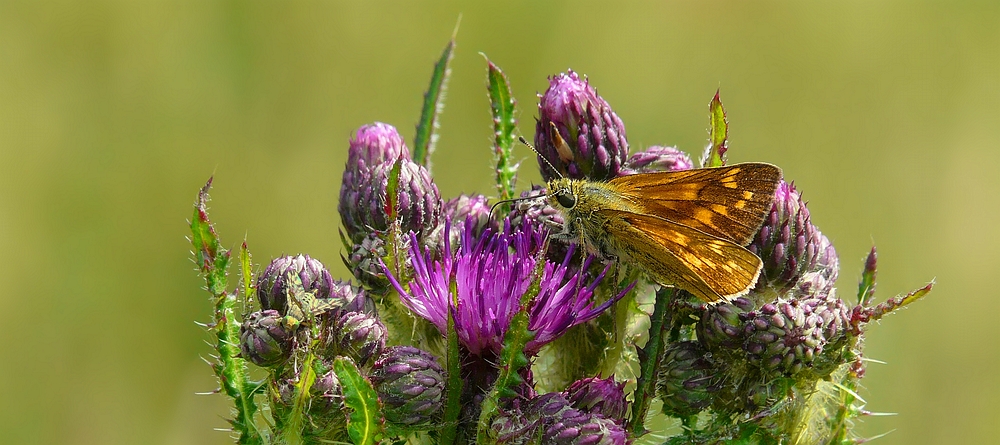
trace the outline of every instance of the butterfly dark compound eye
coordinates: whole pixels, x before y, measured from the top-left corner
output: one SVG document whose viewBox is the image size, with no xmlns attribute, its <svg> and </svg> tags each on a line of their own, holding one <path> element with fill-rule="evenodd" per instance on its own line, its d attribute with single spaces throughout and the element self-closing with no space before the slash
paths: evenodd
<svg viewBox="0 0 1000 445">
<path fill-rule="evenodd" d="M 576 197 L 571 194 L 567 192 L 557 192 L 556 198 L 560 205 L 568 209 L 572 209 L 576 204 Z"/>
</svg>

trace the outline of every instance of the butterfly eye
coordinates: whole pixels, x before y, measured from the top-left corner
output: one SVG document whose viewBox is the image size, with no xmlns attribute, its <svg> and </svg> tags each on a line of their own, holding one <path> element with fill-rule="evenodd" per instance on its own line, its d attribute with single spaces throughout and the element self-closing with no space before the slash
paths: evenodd
<svg viewBox="0 0 1000 445">
<path fill-rule="evenodd" d="M 576 198 L 571 194 L 567 192 L 557 192 L 556 198 L 560 205 L 568 209 L 572 209 L 576 203 Z"/>
</svg>

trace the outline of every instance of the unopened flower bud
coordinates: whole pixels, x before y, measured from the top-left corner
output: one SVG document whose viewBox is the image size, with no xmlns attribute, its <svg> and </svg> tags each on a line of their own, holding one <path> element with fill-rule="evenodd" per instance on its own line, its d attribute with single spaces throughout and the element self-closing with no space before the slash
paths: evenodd
<svg viewBox="0 0 1000 445">
<path fill-rule="evenodd" d="M 408 346 L 394 346 L 386 349 L 382 355 L 373 365 L 369 376 L 383 405 L 385 418 L 390 422 L 403 425 L 416 425 L 425 424 L 433 420 L 442 409 L 445 380 L 444 372 L 433 355 L 422 350 Z"/>
<path fill-rule="evenodd" d="M 302 254 L 294 256 L 286 256 L 274 259 L 257 279 L 257 294 L 262 310 L 272 309 L 285 316 L 288 309 L 287 295 L 292 284 L 288 282 L 289 274 L 298 276 L 305 292 L 316 292 L 316 299 L 329 299 L 334 285 L 332 277 L 322 263 L 308 256 Z"/>
<path fill-rule="evenodd" d="M 343 389 L 334 371 L 328 369 L 316 376 L 308 392 L 309 403 L 306 415 L 308 422 L 302 435 L 310 437 L 320 437 L 330 440 L 340 441 L 347 439 L 346 434 L 347 417 L 344 404 Z M 296 386 L 300 385 L 301 376 L 291 369 L 276 382 L 277 397 L 274 408 L 279 415 L 294 405 L 296 401 Z M 318 366 L 323 369 L 327 366 Z"/>
<path fill-rule="evenodd" d="M 358 243 L 369 233 L 386 231 L 392 221 L 390 214 L 394 213 L 403 233 L 411 231 L 423 236 L 435 230 L 439 225 L 443 203 L 438 190 L 426 168 L 404 158 L 401 162 L 397 186 L 397 200 L 393 209 L 389 205 L 389 180 L 396 161 L 381 163 L 350 178 L 346 178 L 342 185 L 339 209 L 344 227 L 352 241 Z"/>
<path fill-rule="evenodd" d="M 330 360 L 339 355 L 352 358 L 360 369 L 371 360 L 379 356 L 384 348 L 386 340 L 386 328 L 377 317 L 360 312 L 344 312 L 324 331 L 323 346 L 323 355 Z"/>
<path fill-rule="evenodd" d="M 771 210 L 755 238 L 747 248 L 763 260 L 763 270 L 756 288 L 770 287 L 781 293 L 793 288 L 805 274 L 816 273 L 807 277 L 810 281 L 809 287 L 824 287 L 820 292 L 825 292 L 836 278 L 839 267 L 836 253 L 828 239 L 812 224 L 808 210 L 799 193 L 792 184 L 782 181 L 777 188 Z"/>
<path fill-rule="evenodd" d="M 354 245 L 349 256 L 344 258 L 345 263 L 353 275 L 360 283 L 365 285 L 376 293 L 380 293 L 389 287 L 389 282 L 382 268 L 381 263 L 387 257 L 388 253 L 385 240 L 377 233 L 369 233 L 359 242 Z"/>
<path fill-rule="evenodd" d="M 292 350 L 295 333 L 295 326 L 289 325 L 284 317 L 274 310 L 265 310 L 252 313 L 245 320 L 240 329 L 240 344 L 241 356 L 259 366 L 266 367 L 273 366 L 283 362 L 289 358 Z"/>
<path fill-rule="evenodd" d="M 550 78 L 550 86 L 539 100 L 539 117 L 536 125 L 535 144 L 538 151 L 550 163 L 538 160 L 544 180 L 556 179 L 561 176 L 576 179 L 607 180 L 616 177 L 628 153 L 628 147 L 624 125 L 608 104 L 589 83 L 571 70 Z"/>
<path fill-rule="evenodd" d="M 708 350 L 714 352 L 729 352 L 741 349 L 744 339 L 745 314 L 755 308 L 753 304 L 748 298 L 740 297 L 731 301 L 712 305 L 706 305 L 697 325 L 698 340 Z"/>
<path fill-rule="evenodd" d="M 839 346 L 846 330 L 849 317 L 848 308 L 841 300 L 834 298 L 811 298 L 800 300 L 780 300 L 765 305 L 758 311 L 750 313 L 750 319 L 746 326 L 746 341 L 745 348 L 750 360 L 758 363 L 763 369 L 787 375 L 794 375 L 807 369 L 822 376 L 832 371 L 832 367 L 823 356 L 824 350 L 831 342 L 835 342 L 834 346 Z"/>
<path fill-rule="evenodd" d="M 445 202 L 443 209 L 444 218 L 450 220 L 450 241 L 453 248 L 460 245 L 460 237 L 462 230 L 470 230 L 474 238 L 478 238 L 486 228 L 490 228 L 495 232 L 500 228 L 496 221 L 490 221 L 490 205 L 486 196 L 482 195 L 469 195 L 463 194 L 458 197 Z M 463 228 L 468 223 L 471 227 Z"/>
<path fill-rule="evenodd" d="M 562 393 L 550 393 L 540 396 L 532 401 L 529 408 L 529 416 L 538 418 L 543 429 L 540 443 L 564 445 L 624 445 L 627 441 L 627 436 L 622 426 L 616 421 L 597 413 L 593 413 L 578 409 L 573 407 Z"/>
</svg>

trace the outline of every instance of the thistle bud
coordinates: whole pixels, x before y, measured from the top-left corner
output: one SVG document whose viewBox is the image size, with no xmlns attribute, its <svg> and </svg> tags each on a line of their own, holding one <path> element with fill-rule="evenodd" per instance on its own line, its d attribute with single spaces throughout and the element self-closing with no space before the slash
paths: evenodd
<svg viewBox="0 0 1000 445">
<path fill-rule="evenodd" d="M 824 350 L 831 342 L 835 342 L 834 346 L 840 346 L 849 318 L 847 306 L 840 300 L 835 298 L 811 298 L 802 300 L 781 300 L 764 305 L 760 310 L 749 313 L 750 319 L 746 326 L 746 339 L 745 349 L 750 360 L 757 362 L 763 369 L 787 375 L 794 375 L 809 369 L 821 376 L 834 370 L 827 363 L 823 356 Z M 824 358 L 815 364 L 818 358 Z"/>
<path fill-rule="evenodd" d="M 307 255 L 286 256 L 274 259 L 257 279 L 257 295 L 262 309 L 266 310 L 270 309 L 285 315 L 288 309 L 287 294 L 291 285 L 288 281 L 289 274 L 298 275 L 305 292 L 316 292 L 316 299 L 329 299 L 334 285 L 331 275 L 320 261 L 313 259 Z"/>
<path fill-rule="evenodd" d="M 442 206 L 440 195 L 426 168 L 413 162 L 394 129 L 387 126 L 376 131 L 366 127 L 359 131 L 359 137 L 352 141 L 351 150 L 342 183 L 338 210 L 348 235 L 354 243 L 358 243 L 368 234 L 374 231 L 385 231 L 390 224 L 389 212 L 397 211 L 402 230 L 420 233 L 432 231 L 438 225 Z M 388 186 L 390 174 L 397 160 L 401 162 L 397 188 L 398 200 L 394 209 L 388 208 Z"/>
<path fill-rule="evenodd" d="M 827 291 L 838 273 L 838 262 L 836 253 L 831 243 L 811 222 L 809 212 L 799 193 L 792 184 L 781 181 L 777 188 L 771 210 L 755 238 L 747 248 L 763 260 L 763 270 L 757 285 L 758 290 L 769 287 L 781 293 L 793 288 L 804 275 L 808 274 L 809 288 L 822 287 L 821 292 Z"/>
<path fill-rule="evenodd" d="M 572 406 L 589 413 L 598 413 L 607 418 L 623 421 L 628 408 L 624 391 L 624 383 L 616 383 L 613 377 L 602 379 L 594 377 L 581 379 L 574 382 L 565 390 L 564 394 Z"/>
<path fill-rule="evenodd" d="M 380 358 L 373 365 L 369 376 L 384 407 L 385 418 L 390 422 L 403 425 L 415 425 L 426 424 L 435 418 L 442 409 L 445 380 L 444 372 L 433 355 L 420 349 L 407 346 L 394 346 L 386 349 Z"/>
<path fill-rule="evenodd" d="M 529 416 L 538 418 L 543 428 L 541 443 L 565 445 L 624 445 L 627 441 L 627 436 L 622 426 L 614 420 L 605 417 L 597 413 L 591 413 L 574 408 L 562 393 L 549 393 L 532 400 Z"/>
<path fill-rule="evenodd" d="M 627 175 L 641 173 L 648 173 L 668 171 L 677 171 L 686 170 L 694 168 L 693 162 L 687 154 L 675 147 L 652 146 L 643 151 L 635 153 L 631 155 L 622 168 L 620 175 Z"/>
<path fill-rule="evenodd" d="M 289 325 L 284 317 L 274 310 L 266 310 L 251 313 L 240 327 L 240 348 L 242 357 L 261 367 L 270 367 L 283 362 L 289 358 L 291 354 L 295 332 L 295 326 Z"/>
<path fill-rule="evenodd" d="M 354 359 L 358 367 L 362 368 L 371 360 L 379 356 L 385 346 L 386 338 L 386 328 L 377 317 L 360 312 L 344 312 L 325 329 L 322 341 L 322 349 L 324 357 L 332 360 L 336 356 L 346 356 Z"/>
<path fill-rule="evenodd" d="M 537 443 L 537 432 L 539 424 L 539 419 L 529 419 L 525 414 L 518 410 L 501 410 L 499 414 L 493 418 L 490 430 L 490 435 L 498 444 L 511 445 L 525 445 Z"/>
<path fill-rule="evenodd" d="M 535 144 L 538 151 L 553 167 L 539 158 L 539 163 L 543 178 L 547 181 L 561 176 L 576 179 L 608 180 L 617 176 L 629 150 L 624 125 L 608 104 L 586 80 L 581 80 L 577 74 L 571 70 L 550 78 L 550 86 L 539 100 L 539 117 L 536 124 Z"/>
<path fill-rule="evenodd" d="M 711 404 L 718 389 L 718 370 L 706 356 L 707 352 L 698 342 L 686 341 L 671 344 L 664 351 L 657 374 L 656 388 L 657 394 L 663 402 L 663 413 L 677 417 L 686 417 L 699 413 Z"/>
<path fill-rule="evenodd" d="M 748 298 L 740 297 L 728 302 L 711 305 L 707 305 L 702 313 L 697 326 L 697 335 L 700 342 L 708 351 L 717 352 L 730 352 L 741 348 L 744 341 L 745 314 L 754 309 L 753 303 Z"/>
<path fill-rule="evenodd" d="M 347 175 L 363 170 L 369 170 L 378 165 L 388 162 L 393 162 L 401 156 L 405 159 L 411 159 L 410 153 L 403 139 L 394 126 L 379 122 L 368 125 L 365 125 L 358 129 L 354 138 L 351 139 L 348 154 L 348 159 L 345 170 L 345 181 Z"/>
</svg>

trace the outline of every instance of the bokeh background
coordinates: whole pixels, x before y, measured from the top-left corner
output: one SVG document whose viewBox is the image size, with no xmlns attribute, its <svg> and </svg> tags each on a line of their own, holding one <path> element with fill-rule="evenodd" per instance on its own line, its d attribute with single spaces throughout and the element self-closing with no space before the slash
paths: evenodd
<svg viewBox="0 0 1000 445">
<path fill-rule="evenodd" d="M 844 296 L 854 295 L 863 257 L 874 242 L 880 250 L 879 296 L 884 299 L 938 279 L 930 297 L 872 328 L 867 353 L 888 365 L 871 364 L 862 394 L 871 410 L 901 415 L 867 419 L 856 430 L 867 437 L 893 431 L 878 444 L 988 443 L 1000 436 L 1000 352 L 995 324 L 1000 310 L 996 280 L 1000 253 L 1000 4 L 993 2 L 659 2 L 642 5 L 569 2 L 390 2 L 362 5 L 333 2 L 1 2 L 0 11 L 0 293 L 4 310 L 0 346 L 0 442 L 15 444 L 223 444 L 227 401 L 221 396 L 195 396 L 217 385 L 201 357 L 210 353 L 206 334 L 193 323 L 208 319 L 210 306 L 190 259 L 186 225 L 198 187 L 215 174 L 211 214 L 225 243 L 235 247 L 245 236 L 258 264 L 285 253 L 310 253 L 345 279 L 336 205 L 348 139 L 359 125 L 379 120 L 396 125 L 410 141 L 432 67 L 462 13 L 457 52 L 433 168 L 443 195 L 491 191 L 489 118 L 482 51 L 506 71 L 519 102 L 521 132 L 532 137 L 537 93 L 545 90 L 548 76 L 571 68 L 587 75 L 626 123 L 632 147 L 671 143 L 697 155 L 707 141 L 707 104 L 718 87 L 729 114 L 732 162 L 756 160 L 779 164 L 809 200 L 813 220 L 836 244 L 844 266 L 838 286 Z M 523 149 L 521 188 L 539 180 L 531 154 Z"/>
</svg>

